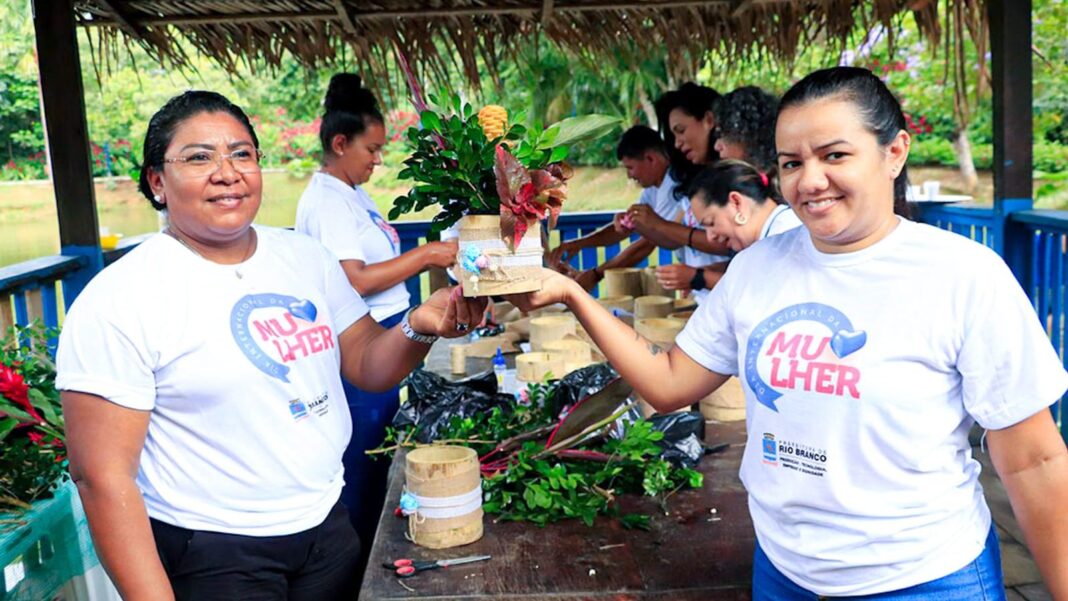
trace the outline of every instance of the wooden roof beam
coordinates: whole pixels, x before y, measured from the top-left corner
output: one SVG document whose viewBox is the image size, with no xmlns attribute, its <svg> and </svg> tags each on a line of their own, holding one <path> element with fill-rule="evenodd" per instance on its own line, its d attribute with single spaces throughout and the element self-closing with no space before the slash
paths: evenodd
<svg viewBox="0 0 1068 601">
<path fill-rule="evenodd" d="M 311 11 L 268 13 L 245 13 L 155 17 L 143 19 L 140 24 L 147 26 L 172 25 L 180 26 L 291 21 L 316 21 L 337 19 L 339 15 L 337 10 L 329 11 Z M 349 18 L 354 24 L 360 21 L 405 18 L 459 17 L 489 15 L 517 15 L 536 19 L 543 10 L 529 6 L 506 6 L 502 7 L 468 7 L 449 9 L 378 10 L 349 14 Z M 561 5 L 554 2 L 552 8 L 554 12 L 582 12 L 616 10 L 655 10 L 694 7 L 711 7 L 728 10 L 734 7 L 734 0 L 666 0 L 658 2 L 617 0 L 606 2 L 578 2 L 574 4 Z M 81 22 L 81 26 L 117 26 L 117 21 L 113 19 L 94 19 Z M 789 0 L 762 0 L 762 3 L 784 2 Z"/>
<path fill-rule="evenodd" d="M 358 37 L 358 33 L 348 10 L 345 5 L 344 0 L 332 0 L 339 20 L 340 20 L 345 30 L 354 37 Z"/>
<path fill-rule="evenodd" d="M 747 11 L 755 4 L 755 0 L 735 0 L 734 5 L 731 11 L 731 18 L 737 18 Z"/>
<path fill-rule="evenodd" d="M 551 18 L 554 3 L 553 0 L 543 0 L 541 19 L 541 23 L 542 27 L 546 27 L 548 24 Z"/>
<path fill-rule="evenodd" d="M 112 15 L 113 19 L 120 29 L 138 41 L 143 38 L 144 32 L 143 28 L 139 26 L 135 19 L 115 0 L 97 0 L 98 4 Z"/>
</svg>

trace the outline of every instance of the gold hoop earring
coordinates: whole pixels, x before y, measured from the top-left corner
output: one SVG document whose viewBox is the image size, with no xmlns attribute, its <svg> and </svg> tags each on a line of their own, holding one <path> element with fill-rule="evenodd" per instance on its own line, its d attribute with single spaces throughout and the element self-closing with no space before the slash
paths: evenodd
<svg viewBox="0 0 1068 601">
<path fill-rule="evenodd" d="M 748 221 L 748 217 L 741 213 L 738 212 L 734 214 L 734 220 L 737 225 L 745 225 Z"/>
</svg>

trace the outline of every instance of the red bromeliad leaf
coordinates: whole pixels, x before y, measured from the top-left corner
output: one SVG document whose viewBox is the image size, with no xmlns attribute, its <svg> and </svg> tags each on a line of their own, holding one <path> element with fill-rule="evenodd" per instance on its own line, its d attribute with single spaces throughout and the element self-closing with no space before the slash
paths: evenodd
<svg viewBox="0 0 1068 601">
<path fill-rule="evenodd" d="M 521 240 L 528 228 L 528 225 L 526 220 L 522 218 L 516 218 L 514 225 L 514 229 L 513 250 L 518 247 Z"/>
<path fill-rule="evenodd" d="M 536 193 L 527 171 L 503 145 L 496 146 L 494 170 L 498 195 L 500 199 L 500 227 L 501 237 L 513 252 L 520 242 L 528 227 L 527 221 L 532 217 L 529 205 Z"/>
<path fill-rule="evenodd" d="M 494 169 L 498 194 L 502 205 L 512 205 L 515 201 L 515 197 L 523 186 L 532 182 L 527 171 L 503 145 L 496 146 Z"/>
</svg>

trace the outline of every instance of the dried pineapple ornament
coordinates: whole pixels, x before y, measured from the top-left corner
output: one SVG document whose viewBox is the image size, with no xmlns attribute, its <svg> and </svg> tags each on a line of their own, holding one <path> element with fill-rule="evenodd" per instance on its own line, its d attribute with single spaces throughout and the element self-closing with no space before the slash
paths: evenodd
<svg viewBox="0 0 1068 601">
<path fill-rule="evenodd" d="M 487 139 L 492 140 L 503 136 L 508 117 L 507 111 L 504 107 L 497 105 L 486 105 L 478 112 L 478 121 Z"/>
</svg>

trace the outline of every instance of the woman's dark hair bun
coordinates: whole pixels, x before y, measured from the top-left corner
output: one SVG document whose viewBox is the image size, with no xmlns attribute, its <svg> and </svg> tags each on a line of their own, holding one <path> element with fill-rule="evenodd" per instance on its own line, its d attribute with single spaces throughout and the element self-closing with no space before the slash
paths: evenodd
<svg viewBox="0 0 1068 601">
<path fill-rule="evenodd" d="M 325 112 L 340 111 L 361 115 L 366 114 L 374 114 L 378 112 L 377 101 L 371 91 L 363 86 L 361 77 L 353 73 L 339 73 L 332 76 L 324 101 Z"/>
</svg>

